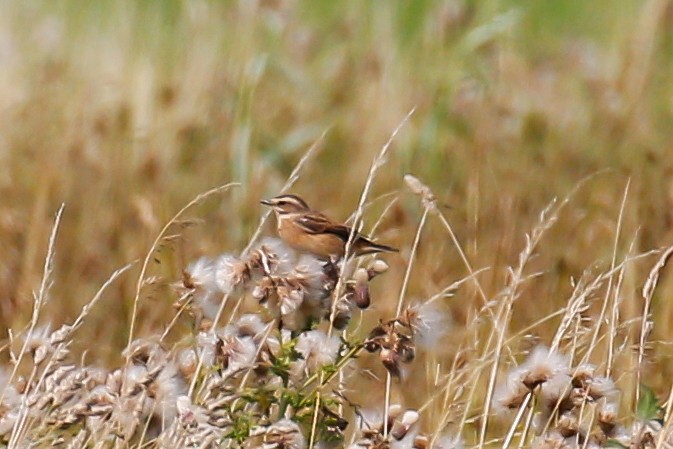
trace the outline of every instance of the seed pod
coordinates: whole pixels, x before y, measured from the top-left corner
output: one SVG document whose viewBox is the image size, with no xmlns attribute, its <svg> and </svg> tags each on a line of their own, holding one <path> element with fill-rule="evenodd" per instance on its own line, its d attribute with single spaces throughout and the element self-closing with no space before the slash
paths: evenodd
<svg viewBox="0 0 673 449">
<path fill-rule="evenodd" d="M 393 437 L 394 439 L 399 441 L 400 440 L 404 438 L 409 430 L 409 427 L 405 425 L 399 421 L 395 421 L 391 429 L 390 433 Z"/>
<path fill-rule="evenodd" d="M 383 260 L 377 259 L 368 267 L 367 272 L 370 281 L 374 277 L 387 271 L 389 267 L 387 263 Z"/>
<path fill-rule="evenodd" d="M 413 410 L 408 410 L 402 415 L 401 419 L 395 421 L 393 425 L 391 430 L 391 434 L 396 440 L 400 440 L 404 438 L 407 434 L 409 430 L 419 419 L 419 413 Z"/>
<path fill-rule="evenodd" d="M 33 352 L 34 365 L 38 365 L 40 364 L 44 361 L 48 354 L 49 350 L 45 345 L 39 345 Z"/>
<path fill-rule="evenodd" d="M 369 279 L 368 271 L 363 268 L 361 268 L 356 271 L 354 276 L 355 284 L 353 288 L 353 292 L 354 300 L 357 306 L 361 309 L 365 309 L 369 307 L 370 303 L 370 296 L 368 283 Z"/>
<path fill-rule="evenodd" d="M 380 353 L 380 358 L 385 368 L 389 371 L 391 375 L 399 377 L 401 373 L 399 363 L 399 358 L 398 354 L 391 350 L 386 348 L 383 348 Z"/>
<path fill-rule="evenodd" d="M 413 361 L 415 357 L 415 350 L 413 346 L 409 345 L 403 345 L 400 349 L 399 353 L 401 361 L 404 363 L 409 363 Z"/>
<path fill-rule="evenodd" d="M 414 438 L 412 449 L 428 449 L 429 447 L 429 440 L 426 436 L 420 435 L 419 435 Z"/>
<path fill-rule="evenodd" d="M 579 425 L 576 417 L 568 413 L 564 413 L 558 420 L 557 428 L 560 434 L 565 438 L 573 437 L 578 433 L 579 429 Z"/>
<path fill-rule="evenodd" d="M 180 372 L 186 379 L 191 378 L 192 374 L 196 371 L 196 367 L 198 363 L 198 358 L 194 350 L 190 348 L 191 349 L 186 349 L 180 352 L 178 356 L 178 367 Z"/>
<path fill-rule="evenodd" d="M 375 352 L 381 349 L 381 346 L 379 342 L 375 340 L 366 340 L 363 345 L 364 349 L 371 353 Z"/>
<path fill-rule="evenodd" d="M 598 425 L 605 435 L 611 435 L 617 425 L 617 413 L 618 407 L 616 404 L 605 403 L 600 406 L 597 415 L 598 421 Z"/>
<path fill-rule="evenodd" d="M 17 391 L 19 394 L 23 394 L 26 390 L 28 383 L 26 377 L 21 375 L 22 376 L 18 376 L 15 387 Z"/>
<path fill-rule="evenodd" d="M 213 323 L 213 321 L 207 318 L 203 318 L 200 322 L 198 328 L 200 331 L 205 332 L 209 331 L 212 327 Z"/>
<path fill-rule="evenodd" d="M 359 286 L 356 285 L 354 289 L 354 299 L 357 306 L 361 309 L 366 309 L 370 306 L 371 302 L 370 294 L 368 285 L 367 284 Z"/>
<path fill-rule="evenodd" d="M 417 422 L 419 418 L 420 417 L 418 412 L 414 410 L 408 410 L 402 415 L 401 422 L 404 424 L 410 427 L 411 426 Z"/>
<path fill-rule="evenodd" d="M 337 304 L 334 316 L 333 323 L 334 327 L 338 330 L 342 330 L 346 328 L 350 322 L 352 315 L 351 309 L 346 301 L 344 301 Z"/>
<path fill-rule="evenodd" d="M 368 271 L 363 268 L 359 268 L 354 274 L 354 278 L 356 286 L 366 285 L 367 284 L 369 280 L 369 276 L 367 272 Z"/>
<path fill-rule="evenodd" d="M 401 416 L 404 411 L 404 410 L 401 404 L 391 404 L 388 409 L 388 416 L 393 419 L 396 419 Z"/>
</svg>

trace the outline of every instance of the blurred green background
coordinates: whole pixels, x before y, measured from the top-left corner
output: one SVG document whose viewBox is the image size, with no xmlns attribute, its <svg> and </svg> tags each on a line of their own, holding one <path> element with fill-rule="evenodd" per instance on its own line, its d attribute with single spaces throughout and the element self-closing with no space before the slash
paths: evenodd
<svg viewBox="0 0 673 449">
<path fill-rule="evenodd" d="M 565 197 L 589 174 L 543 243 L 531 269 L 545 274 L 529 282 L 517 303 L 513 326 L 522 328 L 564 306 L 572 289 L 571 281 L 587 270 L 608 269 L 615 246 L 618 258 L 673 243 L 673 9 L 668 1 L 571 1 L 533 0 L 340 2 L 308 0 L 244 1 L 153 1 L 109 0 L 92 2 L 62 1 L 0 2 L 0 324 L 18 330 L 29 318 L 33 291 L 38 287 L 53 215 L 62 201 L 67 205 L 56 248 L 56 271 L 47 315 L 55 325 L 73 318 L 114 269 L 144 256 L 163 225 L 191 198 L 214 186 L 237 180 L 243 186 L 191 210 L 192 225 L 171 231 L 181 235 L 158 250 L 149 274 L 157 277 L 143 292 L 137 333 L 143 335 L 163 328 L 174 314 L 171 284 L 180 278 L 182 269 L 198 256 L 243 249 L 259 221 L 261 198 L 276 194 L 306 150 L 327 131 L 319 152 L 306 165 L 293 191 L 336 218 L 344 219 L 354 210 L 373 158 L 411 108 L 417 108 L 395 140 L 386 163 L 375 180 L 364 228 L 370 230 L 391 199 L 398 198 L 378 227 L 377 238 L 403 250 L 389 259 L 391 274 L 375 293 L 382 316 L 394 304 L 422 208 L 401 182 L 404 173 L 413 173 L 432 188 L 474 267 L 490 267 L 480 278 L 489 295 L 498 293 L 540 212 L 554 197 Z M 115 284 L 82 330 L 90 358 L 115 361 L 126 342 L 138 267 Z M 444 229 L 432 219 L 421 240 L 409 296 L 426 298 L 467 273 Z M 671 280 L 665 275 L 655 299 L 655 339 L 672 338 Z M 649 265 L 635 265 L 622 286 L 626 318 L 640 314 L 639 292 Z M 478 302 L 473 293 L 463 292 L 449 302 L 459 332 Z M 540 325 L 533 333 L 548 341 L 554 322 Z M 662 363 L 658 372 L 664 380 L 673 370 L 670 364 Z M 625 207 L 618 236 L 619 208 L 625 196 Z"/>
</svg>

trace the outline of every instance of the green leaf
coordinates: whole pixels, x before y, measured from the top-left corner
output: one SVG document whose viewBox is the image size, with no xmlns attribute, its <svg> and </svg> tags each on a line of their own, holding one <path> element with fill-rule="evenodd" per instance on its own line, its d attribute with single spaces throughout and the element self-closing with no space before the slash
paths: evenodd
<svg viewBox="0 0 673 449">
<path fill-rule="evenodd" d="M 654 392 L 648 387 L 644 385 L 641 385 L 641 395 L 636 408 L 636 416 L 640 419 L 647 421 L 654 420 L 658 418 L 661 410 Z"/>
<path fill-rule="evenodd" d="M 616 440 L 612 439 L 608 439 L 603 445 L 603 447 L 607 448 L 628 449 L 630 449 L 625 445 Z"/>
</svg>

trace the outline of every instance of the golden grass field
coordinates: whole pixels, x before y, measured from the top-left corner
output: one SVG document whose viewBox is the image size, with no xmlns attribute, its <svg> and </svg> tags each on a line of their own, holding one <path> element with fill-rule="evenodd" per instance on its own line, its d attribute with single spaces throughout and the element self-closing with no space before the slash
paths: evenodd
<svg viewBox="0 0 673 449">
<path fill-rule="evenodd" d="M 301 0 L 233 1 L 103 1 L 97 2 L 3 2 L 0 7 L 0 330 L 12 347 L 21 347 L 18 335 L 30 325 L 56 211 L 65 204 L 54 247 L 54 270 L 38 325 L 71 323 L 115 270 L 133 263 L 103 294 L 72 338 L 72 361 L 109 368 L 123 365 L 132 321 L 134 338 L 161 334 L 176 315 L 176 288 L 189 264 L 200 257 L 242 252 L 266 211 L 258 201 L 278 194 L 299 163 L 298 178 L 289 190 L 336 219 L 347 221 L 367 191 L 362 230 L 401 252 L 382 256 L 390 267 L 383 280 L 372 281 L 372 308 L 364 315 L 363 328 L 392 318 L 408 271 L 403 301 L 416 304 L 469 276 L 441 305 L 453 322 L 439 351 L 422 355 L 404 383 L 392 382 L 392 399 L 418 409 L 446 385 L 441 394 L 456 394 L 455 410 L 443 399 L 425 407 L 424 430 L 459 426 L 466 445 L 500 445 L 511 421 L 493 421 L 484 434 L 484 404 L 489 403 L 490 382 L 539 344 L 551 345 L 566 315 L 573 324 L 563 335 L 560 347 L 576 361 L 588 360 L 622 388 L 620 420 L 633 421 L 640 383 L 652 388 L 662 406 L 671 392 L 673 325 L 673 277 L 670 266 L 651 271 L 673 240 L 673 10 L 669 1 L 493 1 L 336 2 Z M 372 380 L 354 394 L 362 401 L 384 404 L 385 384 Z M 403 180 L 412 173 L 435 194 L 437 209 L 431 209 Z M 190 317 L 180 315 L 167 341 L 184 344 L 193 331 Z M 239 184 L 204 198 L 162 230 L 199 193 L 230 183 Z M 272 216 L 262 226 L 263 235 L 275 235 Z M 569 304 L 584 293 L 580 310 L 570 313 Z M 655 289 L 642 291 L 658 275 Z M 378 158 L 390 138 L 385 159 Z M 5 349 L 3 363 L 13 366 Z M 384 161 L 371 177 L 371 166 Z"/>
</svg>

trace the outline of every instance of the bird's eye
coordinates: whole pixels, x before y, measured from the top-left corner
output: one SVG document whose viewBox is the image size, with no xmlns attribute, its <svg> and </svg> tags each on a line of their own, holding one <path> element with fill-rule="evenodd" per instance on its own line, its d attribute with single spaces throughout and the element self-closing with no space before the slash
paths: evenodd
<svg viewBox="0 0 673 449">
<path fill-rule="evenodd" d="M 288 202 L 286 201 L 280 201 L 277 203 L 279 206 L 283 206 L 288 204 Z"/>
</svg>

